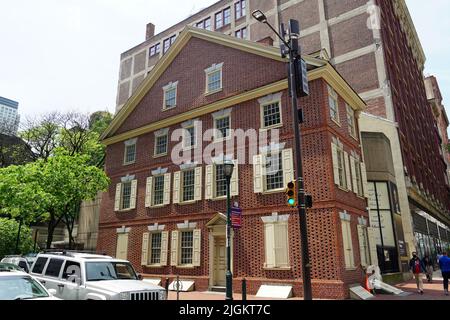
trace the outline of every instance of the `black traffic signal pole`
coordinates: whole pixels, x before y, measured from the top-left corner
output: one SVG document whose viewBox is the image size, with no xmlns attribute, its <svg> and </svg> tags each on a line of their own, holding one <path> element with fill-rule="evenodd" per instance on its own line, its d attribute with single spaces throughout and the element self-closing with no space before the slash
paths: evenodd
<svg viewBox="0 0 450 320">
<path fill-rule="evenodd" d="M 300 31 L 298 21 L 294 20 L 289 21 L 290 46 L 288 47 L 289 51 L 289 66 L 290 90 L 293 118 L 294 116 L 293 126 L 295 138 L 296 162 L 297 183 L 296 183 L 299 202 L 298 211 L 299 209 L 299 218 L 301 242 L 302 260 L 302 268 L 304 295 L 304 300 L 312 300 L 311 273 L 311 267 L 309 255 L 307 228 L 307 213 L 305 200 L 306 200 L 304 185 L 302 155 L 301 147 L 302 145 L 302 141 L 300 131 L 300 120 L 299 115 L 297 91 L 296 89 L 298 85 L 295 74 L 299 69 L 299 65 L 301 62 L 301 53 L 298 38 L 292 34 L 299 35 Z"/>
</svg>

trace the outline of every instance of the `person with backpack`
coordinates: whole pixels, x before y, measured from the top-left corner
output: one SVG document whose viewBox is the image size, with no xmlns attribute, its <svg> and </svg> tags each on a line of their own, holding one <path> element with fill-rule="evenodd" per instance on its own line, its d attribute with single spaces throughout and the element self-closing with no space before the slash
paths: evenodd
<svg viewBox="0 0 450 320">
<path fill-rule="evenodd" d="M 415 280 L 416 280 L 418 292 L 422 295 L 424 294 L 423 279 L 422 281 L 423 275 L 425 272 L 426 274 L 426 269 L 422 261 L 418 256 L 416 252 L 413 252 L 413 258 L 411 259 L 409 264 L 410 270 L 414 275 Z"/>
</svg>

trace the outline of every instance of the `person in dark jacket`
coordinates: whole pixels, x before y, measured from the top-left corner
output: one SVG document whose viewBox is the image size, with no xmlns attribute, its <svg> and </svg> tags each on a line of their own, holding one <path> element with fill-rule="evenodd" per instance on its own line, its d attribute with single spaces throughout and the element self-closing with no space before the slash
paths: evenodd
<svg viewBox="0 0 450 320">
<path fill-rule="evenodd" d="M 413 257 L 410 261 L 410 265 L 409 263 L 410 270 L 414 275 L 417 285 L 418 292 L 423 295 L 424 294 L 423 283 L 423 274 L 427 272 L 425 266 L 421 260 L 418 256 L 416 252 L 413 253 Z"/>
<path fill-rule="evenodd" d="M 448 255 L 448 253 L 444 253 L 444 254 L 439 261 L 440 266 L 442 273 L 442 274 L 444 281 L 444 287 L 445 295 L 448 296 L 449 294 L 449 289 L 448 289 L 450 274 L 450 258 Z"/>
<path fill-rule="evenodd" d="M 432 283 L 433 280 L 434 266 L 433 260 L 427 255 L 426 255 L 423 260 L 423 263 L 425 267 L 426 271 L 426 276 L 428 280 L 429 283 Z"/>
</svg>

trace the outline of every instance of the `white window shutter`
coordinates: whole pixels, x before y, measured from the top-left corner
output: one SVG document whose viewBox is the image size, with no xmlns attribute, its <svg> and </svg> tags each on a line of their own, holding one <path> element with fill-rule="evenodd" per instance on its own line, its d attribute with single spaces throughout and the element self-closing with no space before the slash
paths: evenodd
<svg viewBox="0 0 450 320">
<path fill-rule="evenodd" d="M 339 186 L 340 185 L 339 172 L 339 166 L 338 157 L 337 146 L 333 143 L 331 144 L 332 150 L 332 158 L 333 164 L 334 180 L 335 184 Z"/>
<path fill-rule="evenodd" d="M 201 229 L 197 229 L 193 231 L 193 266 L 199 267 L 200 265 L 201 267 Z"/>
<path fill-rule="evenodd" d="M 352 241 L 351 232 L 351 223 L 347 221 L 341 221 L 342 230 L 343 244 L 345 263 L 346 268 L 351 268 L 355 267 Z"/>
<path fill-rule="evenodd" d="M 369 242 L 370 262 L 371 265 L 378 265 L 378 255 L 377 251 L 376 234 L 380 232 L 379 229 L 375 228 L 368 228 L 368 236 Z"/>
<path fill-rule="evenodd" d="M 164 200 L 163 204 L 166 205 L 170 205 L 171 189 L 171 173 L 168 173 L 164 175 Z"/>
<path fill-rule="evenodd" d="M 180 202 L 181 184 L 181 173 L 180 171 L 174 173 L 174 177 L 173 194 L 173 203 L 175 204 L 179 204 Z"/>
<path fill-rule="evenodd" d="M 122 260 L 127 260 L 128 256 L 127 251 L 128 253 L 128 234 L 118 234 L 117 243 L 116 254 L 116 258 Z"/>
<path fill-rule="evenodd" d="M 284 223 L 279 223 L 274 225 L 274 241 L 275 263 L 276 267 L 281 268 L 289 268 L 288 243 L 288 224 Z"/>
<path fill-rule="evenodd" d="M 214 165 L 207 165 L 205 171 L 205 198 L 206 200 L 210 200 L 214 198 Z"/>
<path fill-rule="evenodd" d="M 116 211 L 120 211 L 121 197 L 122 189 L 122 185 L 123 184 L 119 183 L 116 185 L 115 202 L 115 206 L 114 210 Z"/>
<path fill-rule="evenodd" d="M 344 152 L 344 159 L 346 175 L 346 188 L 347 190 L 351 190 L 352 189 L 351 180 L 350 169 L 349 160 L 349 156 L 347 152 Z"/>
<path fill-rule="evenodd" d="M 195 176 L 194 195 L 194 200 L 197 201 L 201 201 L 202 199 L 202 174 L 203 168 L 201 167 L 197 167 L 199 168 L 195 168 Z"/>
<path fill-rule="evenodd" d="M 269 223 L 264 225 L 265 237 L 265 253 L 266 257 L 265 267 L 268 268 L 275 268 L 276 264 L 275 259 L 275 248 L 274 241 L 275 243 L 274 234 L 274 224 Z"/>
<path fill-rule="evenodd" d="M 239 194 L 239 165 L 237 160 L 233 160 L 234 166 L 234 170 L 231 178 L 230 185 L 231 193 L 231 197 L 238 196 Z"/>
<path fill-rule="evenodd" d="M 171 236 L 171 266 L 178 266 L 178 259 L 179 239 L 179 231 L 172 231 Z"/>
<path fill-rule="evenodd" d="M 293 150 L 291 149 L 287 149 L 282 151 L 283 166 L 283 170 L 284 186 L 287 186 L 288 183 L 295 180 L 294 175 L 294 167 L 293 154 Z"/>
<path fill-rule="evenodd" d="M 365 163 L 360 162 L 361 173 L 362 183 L 363 187 L 364 195 L 365 198 L 369 198 L 368 189 L 368 187 L 367 172 Z"/>
<path fill-rule="evenodd" d="M 142 248 L 141 261 L 141 265 L 144 266 L 148 265 L 148 261 L 149 245 L 149 240 L 150 234 L 148 233 L 144 233 L 143 235 Z"/>
<path fill-rule="evenodd" d="M 254 189 L 254 193 L 262 193 L 264 192 L 263 181 L 263 155 L 255 155 L 253 159 L 253 175 Z"/>
<path fill-rule="evenodd" d="M 153 177 L 149 177 L 147 178 L 146 187 L 145 205 L 146 208 L 148 208 L 152 206 L 152 201 L 153 183 Z"/>
<path fill-rule="evenodd" d="M 161 234 L 161 252 L 160 265 L 163 266 L 167 266 L 168 258 L 168 248 L 169 236 L 169 232 L 167 231 L 163 231 Z"/>
<path fill-rule="evenodd" d="M 137 189 L 137 185 L 138 181 L 137 180 L 133 180 L 131 184 L 131 194 L 130 205 L 130 209 L 136 209 Z"/>
<path fill-rule="evenodd" d="M 355 194 L 358 194 L 358 184 L 356 172 L 356 160 L 354 157 L 350 156 L 350 164 L 351 168 L 352 180 L 353 189 L 352 189 Z"/>
<path fill-rule="evenodd" d="M 367 245 L 366 242 L 365 229 L 363 226 L 359 225 L 358 226 L 358 236 L 360 252 L 361 265 L 365 267 L 369 266 L 368 265 L 368 262 L 366 258 L 366 249 Z"/>
</svg>

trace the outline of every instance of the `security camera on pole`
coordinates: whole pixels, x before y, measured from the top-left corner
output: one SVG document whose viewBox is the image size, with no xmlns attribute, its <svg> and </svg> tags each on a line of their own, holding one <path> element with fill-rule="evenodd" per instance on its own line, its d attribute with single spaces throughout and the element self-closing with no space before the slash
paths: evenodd
<svg viewBox="0 0 450 320">
<path fill-rule="evenodd" d="M 271 26 L 263 12 L 257 10 L 252 13 L 253 17 L 260 22 L 264 23 L 278 36 L 281 41 L 281 54 L 283 58 L 289 57 L 289 67 L 288 71 L 289 89 L 291 100 L 293 116 L 293 126 L 295 138 L 296 161 L 296 171 L 297 177 L 295 182 L 291 182 L 296 189 L 295 191 L 298 195 L 298 204 L 301 242 L 302 256 L 302 269 L 304 296 L 304 300 L 312 300 L 311 273 L 311 266 L 309 256 L 307 229 L 307 215 L 306 208 L 312 206 L 312 197 L 305 194 L 302 162 L 300 126 L 304 119 L 302 109 L 298 109 L 298 97 L 309 96 L 309 91 L 306 64 L 302 58 L 299 43 L 300 28 L 297 20 L 290 19 L 287 35 L 283 24 L 281 24 L 281 35 Z M 292 201 L 288 201 L 288 205 L 292 206 Z"/>
</svg>

